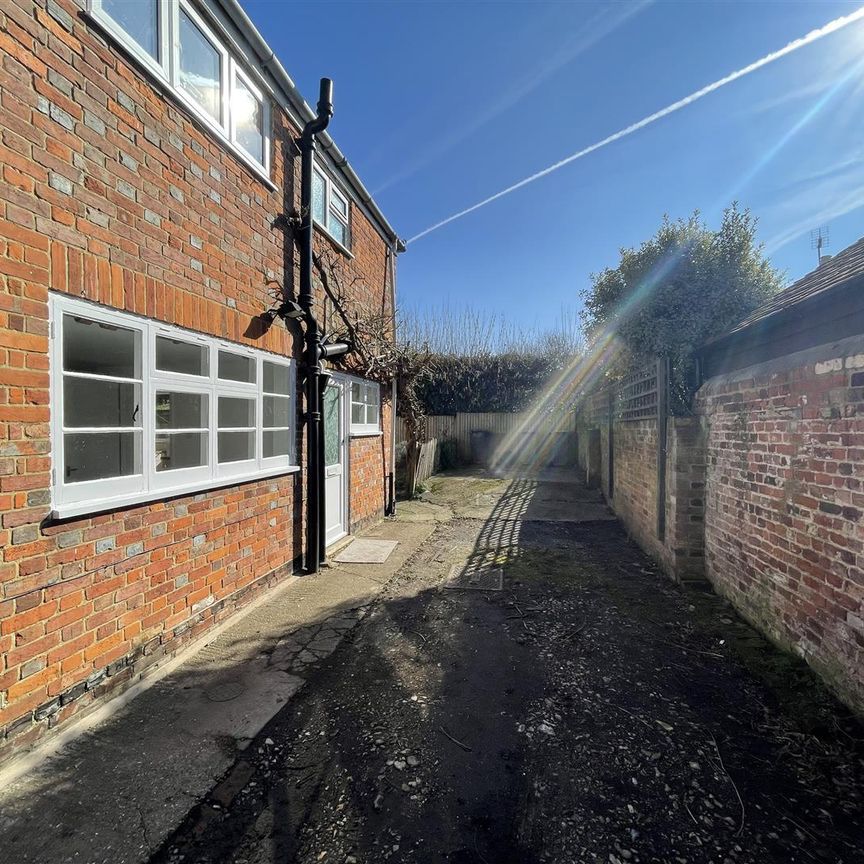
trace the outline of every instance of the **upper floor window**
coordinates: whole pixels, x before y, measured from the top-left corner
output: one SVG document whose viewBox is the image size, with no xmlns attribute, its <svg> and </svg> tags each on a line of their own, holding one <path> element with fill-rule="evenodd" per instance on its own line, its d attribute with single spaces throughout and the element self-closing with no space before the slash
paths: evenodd
<svg viewBox="0 0 864 864">
<path fill-rule="evenodd" d="M 326 174 L 315 169 L 313 173 L 312 206 L 314 220 L 323 228 L 340 244 L 346 248 L 350 248 L 350 212 L 347 198 Z"/>
<path fill-rule="evenodd" d="M 69 298 L 52 296 L 52 362 L 53 506 L 61 518 L 223 484 L 226 478 L 247 479 L 292 470 L 294 459 L 294 378 L 291 360 Z"/>
<path fill-rule="evenodd" d="M 159 41 L 160 23 L 160 12 L 158 0 L 101 0 L 101 11 L 106 15 L 141 49 L 151 58 L 158 63 L 162 60 Z"/>
<path fill-rule="evenodd" d="M 188 0 L 90 0 L 92 14 L 116 39 L 152 73 L 171 88 L 175 94 L 195 115 L 259 173 L 267 174 L 269 170 L 269 105 L 262 92 L 243 70 L 237 60 Z"/>
</svg>

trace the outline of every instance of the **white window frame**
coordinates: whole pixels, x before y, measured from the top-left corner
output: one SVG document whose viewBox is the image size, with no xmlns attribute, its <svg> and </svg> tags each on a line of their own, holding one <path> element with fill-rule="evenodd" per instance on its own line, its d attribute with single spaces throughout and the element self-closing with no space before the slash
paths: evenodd
<svg viewBox="0 0 864 864">
<path fill-rule="evenodd" d="M 381 434 L 382 407 L 381 402 L 381 391 L 379 383 L 356 377 L 348 377 L 349 388 L 350 434 L 355 437 Z M 363 405 L 365 419 L 366 415 L 366 408 L 370 403 L 364 399 L 360 402 L 355 402 L 353 389 L 355 385 L 359 386 L 364 394 L 374 391 L 377 408 L 377 422 L 373 424 L 367 423 L 355 423 L 353 419 L 353 411 L 354 405 Z"/>
<path fill-rule="evenodd" d="M 172 31 L 173 35 L 172 46 L 172 84 L 177 95 L 184 103 L 200 120 L 216 129 L 225 136 L 230 128 L 229 109 L 229 88 L 231 59 L 228 51 L 205 21 L 187 0 L 179 0 L 179 2 L 170 2 L 170 10 L 173 17 Z M 180 14 L 181 10 L 186 14 L 220 56 L 220 73 L 221 119 L 218 121 L 202 108 L 180 83 Z"/>
<path fill-rule="evenodd" d="M 52 463 L 52 505 L 55 518 L 67 518 L 266 477 L 290 473 L 300 470 L 296 464 L 296 365 L 293 359 L 186 330 L 82 300 L 52 293 L 50 297 L 51 343 L 50 354 Z M 141 469 L 138 474 L 65 484 L 64 443 L 64 430 L 63 369 L 63 315 L 67 313 L 139 332 L 141 356 L 141 409 L 140 413 Z M 207 394 L 208 400 L 208 465 L 164 471 L 156 471 L 156 435 L 161 431 L 156 426 L 156 393 L 167 392 Z M 218 400 L 220 395 L 254 399 L 254 459 L 229 463 L 218 463 Z M 264 383 L 263 366 L 265 362 L 286 368 L 288 372 L 289 427 L 289 445 L 288 455 L 264 458 L 263 453 L 263 425 Z M 156 338 L 162 336 L 203 347 L 208 351 L 208 373 L 203 376 L 156 370 Z M 254 384 L 218 379 L 218 354 L 220 350 L 249 357 L 254 362 L 255 378 Z"/>
<path fill-rule="evenodd" d="M 270 138 L 267 132 L 269 117 L 268 109 L 269 103 L 261 89 L 254 83 L 252 79 L 232 58 L 230 64 L 230 75 L 228 100 L 230 106 L 235 104 L 234 95 L 237 79 L 240 78 L 249 90 L 258 100 L 262 106 L 262 157 L 264 165 L 269 165 L 270 155 Z M 237 139 L 236 119 L 230 111 L 229 106 L 230 137 L 233 144 L 250 159 L 257 163 L 257 157 L 248 151 Z"/>
<path fill-rule="evenodd" d="M 103 9 L 103 0 L 88 0 L 88 11 L 91 17 L 165 88 L 230 150 L 271 187 L 276 188 L 270 179 L 271 155 L 271 105 L 260 86 L 254 84 L 251 76 L 208 23 L 207 19 L 190 0 L 157 0 L 158 10 L 157 16 L 159 60 L 153 58 Z M 217 50 L 222 58 L 221 71 L 222 122 L 216 122 L 179 84 L 179 17 L 181 7 Z M 235 76 L 239 76 L 262 105 L 262 162 L 236 141 L 236 125 L 231 114 Z"/>
<path fill-rule="evenodd" d="M 351 200 L 333 180 L 317 161 L 313 166 L 313 171 L 324 181 L 324 209 L 326 224 L 322 224 L 316 217 L 314 221 L 334 243 L 345 250 L 350 252 L 352 243 L 351 220 Z M 345 228 L 345 242 L 339 240 L 333 233 L 330 227 L 331 218 L 340 222 Z M 346 215 L 341 214 L 332 204 L 333 197 L 341 199 L 345 203 Z"/>
</svg>

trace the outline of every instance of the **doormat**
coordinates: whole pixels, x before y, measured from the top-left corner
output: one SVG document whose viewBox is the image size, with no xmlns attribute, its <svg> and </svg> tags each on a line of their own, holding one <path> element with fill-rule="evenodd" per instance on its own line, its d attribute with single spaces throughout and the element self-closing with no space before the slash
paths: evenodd
<svg viewBox="0 0 864 864">
<path fill-rule="evenodd" d="M 338 553 L 334 560 L 338 563 L 384 563 L 398 544 L 398 541 L 376 539 L 370 538 L 359 538 L 354 540 Z"/>
<path fill-rule="evenodd" d="M 444 587 L 451 590 L 463 590 L 498 591 L 503 589 L 503 569 L 472 565 L 456 565 L 452 566 L 449 573 L 448 582 Z"/>
</svg>

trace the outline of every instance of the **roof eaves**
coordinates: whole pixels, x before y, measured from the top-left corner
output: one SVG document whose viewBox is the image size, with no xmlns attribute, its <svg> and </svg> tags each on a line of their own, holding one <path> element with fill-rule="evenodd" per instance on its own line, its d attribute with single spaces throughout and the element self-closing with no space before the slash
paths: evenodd
<svg viewBox="0 0 864 864">
<path fill-rule="evenodd" d="M 263 69 L 269 73 L 299 120 L 304 123 L 314 117 L 315 113 L 305 100 L 276 55 L 264 39 L 244 10 L 238 0 L 215 0 L 233 24 L 247 40 L 258 56 Z M 388 240 L 392 243 L 398 252 L 405 251 L 405 244 L 390 224 L 353 168 L 328 133 L 324 132 L 318 136 L 322 147 L 349 184 L 358 198 L 370 214 Z"/>
<path fill-rule="evenodd" d="M 864 273 L 864 239 L 863 237 L 829 259 L 825 259 L 820 265 L 763 303 L 729 331 L 710 341 L 718 341 L 734 333 L 740 332 L 790 309 L 798 304 L 842 285 Z"/>
</svg>

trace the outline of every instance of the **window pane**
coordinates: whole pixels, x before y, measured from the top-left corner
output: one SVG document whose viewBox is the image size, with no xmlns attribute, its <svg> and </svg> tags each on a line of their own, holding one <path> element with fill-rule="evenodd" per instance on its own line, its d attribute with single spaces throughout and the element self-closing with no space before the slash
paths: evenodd
<svg viewBox="0 0 864 864">
<path fill-rule="evenodd" d="M 347 201 L 334 187 L 331 191 L 331 200 L 330 204 L 333 209 L 343 216 L 346 221 L 348 217 L 348 206 Z"/>
<path fill-rule="evenodd" d="M 263 364 L 263 384 L 264 392 L 277 394 L 290 395 L 290 390 L 289 367 L 264 361 Z"/>
<path fill-rule="evenodd" d="M 344 246 L 347 246 L 347 228 L 337 217 L 333 216 L 330 219 L 327 227 L 331 235 L 340 243 Z"/>
<path fill-rule="evenodd" d="M 69 314 L 64 314 L 62 328 L 63 352 L 63 369 L 69 371 L 132 378 L 140 378 L 140 332 Z"/>
<path fill-rule="evenodd" d="M 366 406 L 366 423 L 369 425 L 378 426 L 379 419 L 378 414 L 378 404 L 372 404 Z"/>
<path fill-rule="evenodd" d="M 362 402 L 362 392 L 360 383 L 352 382 L 351 385 L 351 398 L 352 402 Z"/>
<path fill-rule="evenodd" d="M 209 352 L 207 347 L 161 336 L 156 337 L 156 368 L 160 370 L 198 376 L 207 376 L 209 372 Z"/>
<path fill-rule="evenodd" d="M 326 227 L 325 181 L 322 176 L 317 172 L 313 172 L 312 193 L 312 209 L 313 219 Z"/>
<path fill-rule="evenodd" d="M 364 404 L 352 402 L 351 413 L 351 420 L 352 424 L 362 424 L 364 421 Z"/>
<path fill-rule="evenodd" d="M 247 383 L 254 383 L 256 379 L 255 370 L 255 363 L 252 358 L 220 350 L 218 356 L 218 378 L 225 380 L 229 380 Z"/>
<path fill-rule="evenodd" d="M 159 60 L 158 41 L 157 0 L 102 0 L 102 8 L 145 52 L 158 61 Z"/>
<path fill-rule="evenodd" d="M 227 428 L 250 427 L 255 425 L 255 401 L 246 399 L 220 396 L 218 402 L 218 428 Z"/>
<path fill-rule="evenodd" d="M 290 425 L 289 414 L 290 401 L 287 398 L 274 396 L 264 396 L 263 403 L 263 426 L 268 428 L 277 427 L 286 427 Z"/>
<path fill-rule="evenodd" d="M 341 435 L 341 414 L 340 410 L 341 400 L 341 394 L 338 387 L 327 387 L 324 394 L 323 416 L 324 432 L 324 453 L 325 465 L 329 466 L 340 463 Z"/>
<path fill-rule="evenodd" d="M 223 463 L 253 459 L 255 457 L 254 432 L 218 432 L 218 462 Z"/>
<path fill-rule="evenodd" d="M 221 98 L 221 55 L 182 8 L 179 13 L 180 58 L 179 69 L 179 84 L 193 99 L 202 108 L 218 122 L 222 123 Z"/>
<path fill-rule="evenodd" d="M 269 458 L 279 456 L 285 456 L 289 455 L 290 441 L 290 432 L 287 430 L 264 431 L 263 436 L 263 458 Z"/>
<path fill-rule="evenodd" d="M 263 111 L 262 104 L 239 76 L 235 75 L 231 109 L 235 130 L 235 141 L 260 163 L 264 161 Z"/>
<path fill-rule="evenodd" d="M 208 398 L 206 394 L 202 394 L 175 392 L 156 392 L 156 429 L 188 429 L 205 428 L 209 427 L 208 416 Z"/>
<path fill-rule="evenodd" d="M 108 433 L 71 433 L 64 436 L 65 483 L 73 483 L 135 474 L 140 472 L 140 432 L 112 432 Z"/>
<path fill-rule="evenodd" d="M 204 432 L 178 434 L 157 433 L 155 443 L 155 462 L 157 472 L 167 471 L 207 465 L 208 433 Z"/>
<path fill-rule="evenodd" d="M 135 384 L 64 376 L 63 386 L 64 396 L 64 426 L 68 428 L 95 427 L 132 427 L 141 426 L 139 385 Z"/>
</svg>

